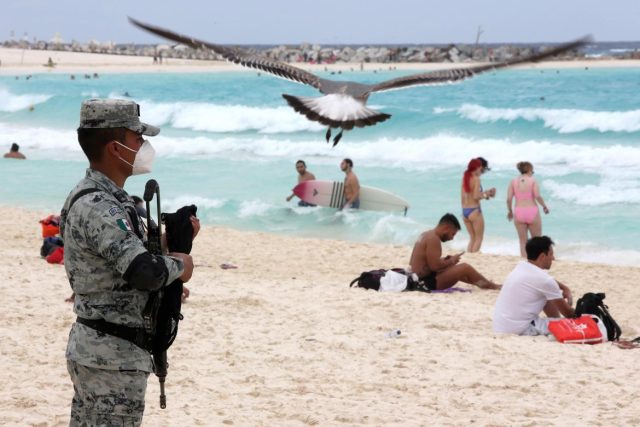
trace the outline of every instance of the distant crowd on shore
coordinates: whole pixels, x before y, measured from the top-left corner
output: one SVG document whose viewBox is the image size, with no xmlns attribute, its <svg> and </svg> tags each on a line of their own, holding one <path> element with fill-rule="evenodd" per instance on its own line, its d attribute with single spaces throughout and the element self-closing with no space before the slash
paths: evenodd
<svg viewBox="0 0 640 427">
<path fill-rule="evenodd" d="M 526 56 L 535 51 L 539 51 L 550 47 L 550 45 L 530 46 L 511 44 L 500 45 L 474 44 L 413 45 L 405 46 L 347 46 L 341 45 L 325 46 L 307 43 L 298 45 L 285 45 L 261 47 L 252 46 L 244 48 L 250 53 L 258 54 L 275 60 L 292 63 L 321 64 L 346 63 L 356 64 L 362 63 L 438 63 L 491 62 Z M 99 53 L 113 55 L 144 56 L 157 59 L 155 63 L 161 63 L 169 58 L 192 60 L 223 60 L 223 58 L 210 50 L 196 50 L 182 44 L 174 46 L 160 45 L 142 45 L 125 44 L 104 46 L 94 43 L 82 44 L 74 42 L 70 44 L 58 43 L 53 44 L 42 41 L 31 43 L 24 41 L 5 41 L 0 46 L 23 49 L 81 53 Z M 558 60 L 569 60 L 582 59 L 586 56 L 583 51 L 575 51 L 562 56 Z M 637 53 L 631 52 L 615 56 L 623 58 L 634 58 Z"/>
</svg>

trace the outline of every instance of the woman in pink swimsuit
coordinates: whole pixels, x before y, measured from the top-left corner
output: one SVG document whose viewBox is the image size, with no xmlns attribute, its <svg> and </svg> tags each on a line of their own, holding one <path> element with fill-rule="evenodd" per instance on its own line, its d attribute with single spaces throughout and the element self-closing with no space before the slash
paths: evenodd
<svg viewBox="0 0 640 427">
<path fill-rule="evenodd" d="M 541 236 L 542 232 L 541 217 L 538 209 L 537 202 L 542 207 L 545 214 L 550 213 L 543 199 L 540 195 L 538 186 L 533 176 L 534 172 L 533 165 L 529 162 L 519 162 L 516 166 L 522 175 L 512 180 L 508 188 L 507 203 L 508 213 L 507 217 L 510 222 L 513 218 L 519 239 L 521 256 L 526 257 L 525 246 L 529 234 L 532 237 Z M 516 200 L 514 209 L 512 212 L 512 204 L 514 196 Z"/>
</svg>

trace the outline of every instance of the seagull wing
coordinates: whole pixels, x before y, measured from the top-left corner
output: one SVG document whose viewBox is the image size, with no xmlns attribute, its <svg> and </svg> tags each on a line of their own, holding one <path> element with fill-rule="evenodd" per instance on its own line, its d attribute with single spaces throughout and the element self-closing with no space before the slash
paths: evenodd
<svg viewBox="0 0 640 427">
<path fill-rule="evenodd" d="M 591 37 L 584 37 L 584 38 L 552 48 L 536 54 L 520 58 L 514 58 L 506 61 L 475 66 L 464 68 L 457 68 L 442 70 L 410 75 L 386 81 L 373 85 L 371 92 L 378 92 L 404 88 L 412 86 L 425 85 L 432 85 L 457 82 L 475 76 L 476 74 L 508 67 L 523 63 L 540 61 L 548 58 L 580 47 L 591 41 Z"/>
<path fill-rule="evenodd" d="M 248 55 L 238 48 L 219 45 L 199 40 L 158 27 L 143 23 L 130 17 L 129 21 L 134 25 L 149 32 L 170 40 L 181 43 L 196 49 L 210 50 L 220 55 L 228 61 L 251 68 L 258 69 L 285 79 L 319 88 L 320 84 L 320 78 L 314 74 L 293 66 L 278 61 L 274 61 L 260 56 Z"/>
</svg>

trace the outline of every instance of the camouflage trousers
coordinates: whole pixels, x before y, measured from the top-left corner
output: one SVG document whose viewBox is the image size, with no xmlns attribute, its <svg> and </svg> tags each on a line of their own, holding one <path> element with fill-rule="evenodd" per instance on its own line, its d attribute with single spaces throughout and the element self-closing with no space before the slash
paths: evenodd
<svg viewBox="0 0 640 427">
<path fill-rule="evenodd" d="M 137 426 L 141 425 L 145 404 L 145 394 L 149 373 L 141 371 L 123 371 L 100 369 L 81 365 L 67 359 L 67 368 L 73 383 L 75 393 L 72 402 L 71 410 L 70 427 L 76 427 L 103 426 L 107 427 L 116 426 Z"/>
</svg>

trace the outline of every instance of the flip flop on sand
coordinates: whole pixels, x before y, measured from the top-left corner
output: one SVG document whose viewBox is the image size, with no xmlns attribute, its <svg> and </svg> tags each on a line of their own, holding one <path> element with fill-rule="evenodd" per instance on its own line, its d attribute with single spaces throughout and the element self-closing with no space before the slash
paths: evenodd
<svg viewBox="0 0 640 427">
<path fill-rule="evenodd" d="M 235 269 L 239 268 L 237 266 L 230 263 L 224 263 L 220 265 L 220 268 L 225 269 Z"/>
<path fill-rule="evenodd" d="M 640 348 L 640 337 L 630 341 L 622 341 L 612 342 L 614 345 L 622 349 L 636 349 Z"/>
</svg>

